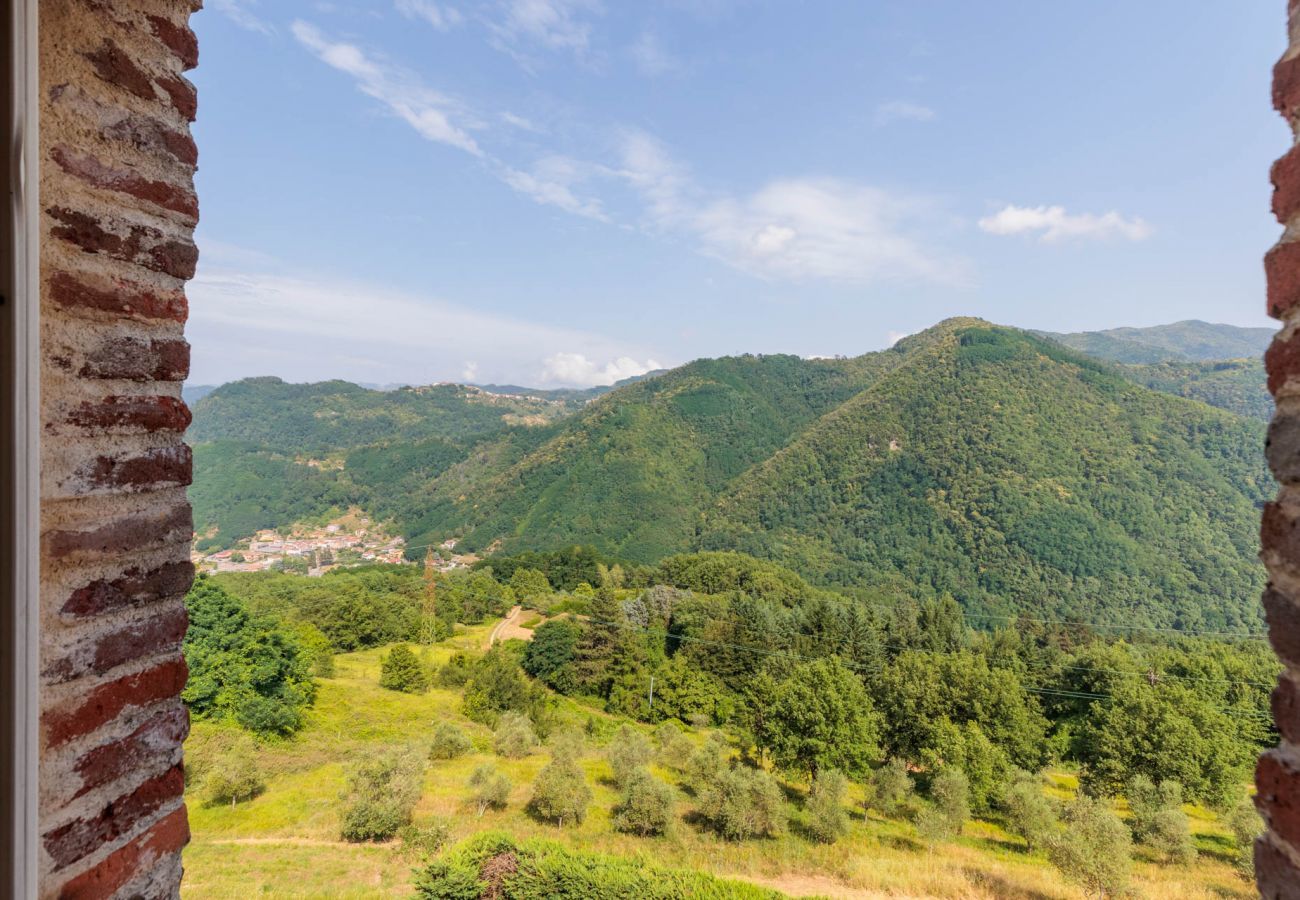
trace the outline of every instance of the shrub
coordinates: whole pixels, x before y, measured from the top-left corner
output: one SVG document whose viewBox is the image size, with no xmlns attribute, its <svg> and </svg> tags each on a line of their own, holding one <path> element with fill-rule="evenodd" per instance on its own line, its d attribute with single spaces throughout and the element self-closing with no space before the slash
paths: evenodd
<svg viewBox="0 0 1300 900">
<path fill-rule="evenodd" d="M 447 663 L 440 667 L 437 673 L 437 682 L 440 686 L 452 688 L 462 687 L 468 682 L 473 670 L 472 662 L 466 654 L 460 653 L 454 653 L 449 659 Z"/>
<path fill-rule="evenodd" d="M 204 783 L 206 799 L 210 805 L 228 804 L 233 806 L 238 802 L 250 800 L 260 794 L 266 787 L 258 767 L 255 748 L 251 740 L 245 739 L 236 742 L 234 746 L 211 765 Z"/>
<path fill-rule="evenodd" d="M 411 821 L 411 813 L 421 793 L 424 765 L 423 759 L 412 751 L 385 753 L 357 764 L 349 774 L 343 801 L 341 837 L 349 842 L 388 840 Z"/>
<path fill-rule="evenodd" d="M 529 679 L 520 668 L 516 655 L 501 645 L 497 645 L 475 664 L 472 674 L 465 687 L 463 706 L 465 714 L 473 720 L 492 724 L 500 713 L 511 711 L 527 714 L 535 723 L 539 723 L 544 712 L 546 700 L 546 689 Z"/>
<path fill-rule="evenodd" d="M 674 819 L 676 793 L 670 785 L 655 777 L 644 769 L 635 769 L 624 778 L 621 802 L 615 810 L 613 825 L 618 830 L 643 836 L 663 834 L 670 829 Z"/>
<path fill-rule="evenodd" d="M 539 772 L 528 808 L 531 813 L 540 820 L 554 823 L 561 827 L 567 822 L 574 824 L 581 823 L 592 800 L 592 793 L 581 770 L 574 761 L 555 757 Z"/>
<path fill-rule="evenodd" d="M 1058 819 L 1054 805 L 1044 792 L 1040 777 L 1020 771 L 1004 794 L 1003 806 L 1011 830 L 1021 835 L 1030 851 L 1047 845 L 1057 829 Z"/>
<path fill-rule="evenodd" d="M 494 746 L 497 754 L 509 758 L 521 758 L 529 755 L 538 743 L 531 723 L 525 715 L 514 711 L 501 714 L 494 735 Z"/>
<path fill-rule="evenodd" d="M 1064 832 L 1053 837 L 1049 845 L 1049 857 L 1065 876 L 1081 884 L 1088 893 L 1104 898 L 1119 896 L 1126 890 L 1131 862 L 1131 838 L 1129 830 L 1104 800 L 1079 795 L 1067 808 L 1063 820 L 1066 827 Z"/>
<path fill-rule="evenodd" d="M 566 728 L 553 735 L 548 743 L 553 756 L 577 760 L 584 756 L 586 751 L 586 738 L 583 732 L 575 728 Z"/>
<path fill-rule="evenodd" d="M 930 803 L 923 808 L 917 816 L 916 825 L 918 831 L 927 842 L 932 844 L 940 840 L 950 840 L 958 836 L 969 817 L 969 790 L 967 778 L 963 772 L 954 768 L 948 768 L 940 771 L 932 780 L 930 787 Z"/>
<path fill-rule="evenodd" d="M 678 724 L 671 720 L 659 724 L 654 733 L 654 739 L 658 749 L 658 758 L 661 763 L 680 771 L 685 769 L 694 746 Z"/>
<path fill-rule="evenodd" d="M 882 814 L 891 817 L 899 817 L 907 813 L 914 791 L 914 784 L 909 774 L 906 762 L 895 756 L 874 772 L 871 779 L 872 793 L 871 805 Z"/>
<path fill-rule="evenodd" d="M 843 803 L 848 783 L 844 775 L 835 770 L 827 769 L 818 772 L 811 785 L 806 807 L 808 818 L 807 827 L 814 838 L 825 843 L 833 843 L 845 835 L 849 828 L 849 819 Z"/>
<path fill-rule="evenodd" d="M 697 793 L 704 790 L 724 766 L 731 750 L 725 738 L 717 732 L 711 732 L 702 745 L 696 748 L 687 761 L 686 770 L 687 778 Z"/>
<path fill-rule="evenodd" d="M 1226 815 L 1225 823 L 1233 835 L 1236 845 L 1235 865 L 1242 874 L 1253 879 L 1254 875 L 1254 841 L 1264 830 L 1264 824 L 1251 797 L 1244 797 Z"/>
<path fill-rule="evenodd" d="M 398 837 L 406 854 L 426 859 L 439 851 L 445 844 L 451 833 L 451 823 L 444 819 L 439 818 L 421 825 L 410 824 L 399 829 Z"/>
<path fill-rule="evenodd" d="M 718 770 L 700 795 L 700 811 L 721 835 L 730 840 L 740 840 L 762 836 L 768 837 L 778 835 L 784 831 L 785 821 L 783 797 L 779 786 L 769 774 L 761 770 L 739 767 Z"/>
<path fill-rule="evenodd" d="M 380 686 L 391 690 L 408 693 L 422 693 L 428 689 L 430 681 L 427 671 L 409 647 L 403 644 L 395 645 L 383 659 L 381 666 Z"/>
<path fill-rule="evenodd" d="M 501 773 L 492 764 L 482 764 L 475 769 L 468 782 L 477 813 L 480 817 L 489 809 L 503 809 L 507 804 L 512 785 L 508 777 Z"/>
<path fill-rule="evenodd" d="M 637 730 L 628 725 L 623 724 L 606 750 L 606 757 L 611 767 L 615 783 L 623 787 L 631 775 L 648 764 L 653 756 L 653 749 L 648 739 Z"/>
<path fill-rule="evenodd" d="M 452 722 L 444 721 L 437 726 L 433 736 L 430 752 L 430 759 L 437 760 L 447 760 L 456 758 L 473 751 L 473 744 L 468 735 L 458 726 Z"/>
<path fill-rule="evenodd" d="M 1182 787 L 1178 782 L 1167 779 L 1156 785 L 1145 775 L 1139 774 L 1130 779 L 1126 788 L 1126 794 L 1132 815 L 1130 826 L 1134 840 L 1149 847 L 1167 862 L 1187 865 L 1195 858 L 1196 852 L 1192 838 L 1188 816 L 1182 809 Z"/>
</svg>

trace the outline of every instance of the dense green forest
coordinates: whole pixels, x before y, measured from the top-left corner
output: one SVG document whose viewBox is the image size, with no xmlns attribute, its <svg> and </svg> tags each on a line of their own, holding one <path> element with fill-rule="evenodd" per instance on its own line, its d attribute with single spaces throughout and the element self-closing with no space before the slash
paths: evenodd
<svg viewBox="0 0 1300 900">
<path fill-rule="evenodd" d="M 1043 335 L 1094 357 L 1120 363 L 1155 363 L 1169 361 L 1210 361 L 1234 359 L 1256 359 L 1262 357 L 1275 333 L 1271 328 L 1249 328 L 1187 320 L 1166 325 L 1149 327 L 1124 327 L 1091 332 L 1061 333 L 1039 332 Z"/>
<path fill-rule="evenodd" d="M 996 618 L 1034 609 L 1046 616 L 1221 630 L 1253 630 L 1261 577 L 1253 557 L 1258 507 L 1272 487 L 1259 453 L 1269 400 L 1252 386 L 1263 374 L 1257 362 L 1105 364 L 1033 335 L 973 320 L 950 320 L 884 351 L 851 359 L 805 360 L 789 356 L 748 356 L 700 361 L 599 394 L 494 397 L 456 386 L 376 392 L 345 384 L 287 385 L 275 379 L 254 379 L 222 387 L 199 402 L 191 437 L 196 443 L 195 517 L 205 547 L 225 546 L 259 528 L 283 525 L 355 504 L 391 524 L 416 548 L 455 535 L 464 549 L 547 550 L 585 543 L 614 558 L 644 565 L 693 549 L 737 549 L 788 565 L 814 581 L 869 597 L 954 597 L 966 611 Z M 1113 336 L 1182 355 L 1241 348 L 1254 334 L 1180 322 L 1178 326 Z"/>
</svg>

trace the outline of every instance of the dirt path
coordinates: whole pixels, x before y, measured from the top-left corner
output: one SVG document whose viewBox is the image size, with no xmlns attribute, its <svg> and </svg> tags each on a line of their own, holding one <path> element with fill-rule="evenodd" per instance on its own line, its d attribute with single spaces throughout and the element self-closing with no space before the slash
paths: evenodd
<svg viewBox="0 0 1300 900">
<path fill-rule="evenodd" d="M 734 874 L 727 874 L 722 877 L 746 882 L 778 891 L 791 897 L 843 898 L 852 900 L 904 900 L 899 895 L 851 887 L 827 876 L 793 874 L 769 878 Z"/>
<path fill-rule="evenodd" d="M 489 648 L 499 641 L 518 639 L 531 642 L 533 635 L 533 630 L 521 627 L 519 623 L 522 613 L 522 607 L 516 605 L 509 612 L 506 618 L 496 625 L 490 633 L 487 642 Z"/>
</svg>

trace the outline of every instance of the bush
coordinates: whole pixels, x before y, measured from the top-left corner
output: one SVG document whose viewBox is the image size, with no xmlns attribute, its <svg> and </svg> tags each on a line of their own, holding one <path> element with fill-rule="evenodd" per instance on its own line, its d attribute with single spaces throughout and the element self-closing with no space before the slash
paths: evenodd
<svg viewBox="0 0 1300 900">
<path fill-rule="evenodd" d="M 1057 830 L 1058 818 L 1054 805 L 1044 792 L 1042 781 L 1038 776 L 1020 771 L 1004 794 L 1003 807 L 1011 830 L 1021 835 L 1030 851 L 1046 846 Z"/>
<path fill-rule="evenodd" d="M 434 760 L 449 760 L 465 755 L 473 750 L 473 744 L 468 735 L 458 726 L 451 722 L 444 721 L 439 724 L 434 732 L 429 757 Z"/>
<path fill-rule="evenodd" d="M 512 785 L 508 777 L 501 773 L 492 764 L 482 764 L 475 769 L 468 782 L 477 813 L 480 817 L 489 809 L 503 809 L 507 804 Z"/>
<path fill-rule="evenodd" d="M 530 754 L 539 743 L 529 719 L 520 713 L 511 711 L 501 715 L 494 733 L 494 746 L 497 754 L 509 758 L 522 758 Z"/>
<path fill-rule="evenodd" d="M 455 653 L 449 659 L 447 663 L 440 667 L 437 673 L 437 683 L 441 686 L 451 688 L 463 687 L 468 681 L 471 676 L 473 669 L 472 662 L 468 656 L 462 653 Z"/>
<path fill-rule="evenodd" d="M 906 762 L 895 756 L 874 772 L 871 779 L 872 797 L 870 805 L 883 815 L 891 817 L 901 817 L 907 813 L 914 793 L 914 784 L 909 774 Z"/>
<path fill-rule="evenodd" d="M 1129 780 L 1126 793 L 1132 815 L 1130 826 L 1134 840 L 1149 847 L 1167 862 L 1187 865 L 1195 859 L 1196 851 L 1191 834 L 1189 818 L 1182 809 L 1182 787 L 1178 782 L 1166 779 L 1157 786 L 1147 776 L 1139 774 Z"/>
<path fill-rule="evenodd" d="M 849 819 L 843 803 L 849 781 L 838 770 L 820 770 L 812 782 L 806 806 L 809 832 L 818 840 L 825 843 L 833 843 L 848 833 Z"/>
<path fill-rule="evenodd" d="M 781 834 L 785 826 L 784 804 L 781 789 L 775 780 L 765 771 L 741 767 L 737 768 L 723 768 L 716 772 L 700 795 L 700 811 L 720 834 L 730 840 L 741 840 L 760 836 L 769 837 Z"/>
<path fill-rule="evenodd" d="M 425 859 L 437 853 L 445 844 L 451 833 L 451 822 L 440 818 L 421 825 L 410 824 L 399 829 L 398 835 L 404 853 Z"/>
<path fill-rule="evenodd" d="M 234 746 L 211 765 L 204 783 L 205 795 L 208 803 L 212 805 L 231 805 L 252 799 L 260 794 L 265 788 L 265 783 L 260 773 L 256 758 L 256 750 L 251 740 L 245 739 L 236 742 Z"/>
<path fill-rule="evenodd" d="M 1107 801 L 1080 795 L 1066 809 L 1064 817 L 1065 831 L 1053 837 L 1049 845 L 1049 857 L 1065 876 L 1081 884 L 1088 893 L 1104 898 L 1119 896 L 1126 890 L 1131 862 L 1131 839 L 1129 830 L 1114 812 Z"/>
<path fill-rule="evenodd" d="M 697 793 L 705 789 L 725 766 L 726 761 L 730 754 L 730 748 L 725 738 L 717 732 L 711 732 L 702 744 L 691 753 L 686 766 L 686 774 L 689 782 Z"/>
<path fill-rule="evenodd" d="M 670 785 L 655 777 L 644 769 L 636 769 L 627 775 L 623 781 L 623 791 L 621 801 L 614 814 L 613 823 L 616 830 L 645 836 L 663 834 L 670 829 L 674 820 L 676 793 Z"/>
<path fill-rule="evenodd" d="M 1236 845 L 1235 865 L 1240 872 L 1247 877 L 1253 879 L 1254 875 L 1254 841 L 1265 830 L 1263 821 L 1250 797 L 1244 797 L 1227 814 L 1225 823 L 1233 835 Z"/>
<path fill-rule="evenodd" d="M 578 824 L 582 822 L 592 799 L 592 793 L 581 770 L 574 761 L 555 757 L 538 775 L 528 809 L 538 819 L 563 827 L 565 823 Z"/>
<path fill-rule="evenodd" d="M 654 733 L 654 739 L 658 749 L 658 758 L 661 763 L 679 771 L 684 771 L 694 747 L 692 743 L 675 721 L 670 720 L 659 724 Z"/>
<path fill-rule="evenodd" d="M 553 734 L 548 743 L 553 756 L 571 759 L 575 761 L 583 757 L 586 752 L 586 739 L 582 731 L 575 728 L 570 727 Z"/>
<path fill-rule="evenodd" d="M 919 813 L 916 820 L 917 830 L 926 841 L 932 844 L 941 840 L 951 840 L 958 836 L 969 817 L 969 789 L 966 775 L 957 768 L 942 769 L 932 780 L 929 792 L 931 801 Z"/>
<path fill-rule="evenodd" d="M 477 662 L 465 687 L 463 708 L 466 715 L 476 721 L 493 724 L 500 713 L 511 711 L 525 713 L 538 725 L 545 713 L 546 689 L 529 679 L 520 668 L 515 654 L 498 644 Z"/>
<path fill-rule="evenodd" d="M 358 764 L 349 773 L 342 811 L 342 838 L 350 842 L 390 840 L 403 826 L 410 824 L 412 811 L 421 794 L 424 765 L 423 759 L 412 751 L 386 753 Z"/>
<path fill-rule="evenodd" d="M 653 749 L 648 739 L 637 730 L 628 725 L 623 724 L 606 750 L 606 757 L 612 770 L 615 783 L 622 787 L 632 774 L 647 765 L 653 757 Z"/>
<path fill-rule="evenodd" d="M 428 689 L 430 682 L 428 673 L 413 652 L 404 644 L 398 644 L 383 658 L 381 666 L 380 686 L 391 690 L 408 693 L 422 693 Z"/>
</svg>

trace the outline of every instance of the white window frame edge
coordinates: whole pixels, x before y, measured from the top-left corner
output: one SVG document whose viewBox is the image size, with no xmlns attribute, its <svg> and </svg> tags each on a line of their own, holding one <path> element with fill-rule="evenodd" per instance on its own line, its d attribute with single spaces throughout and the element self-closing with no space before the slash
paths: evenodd
<svg viewBox="0 0 1300 900">
<path fill-rule="evenodd" d="M 0 679 L 0 760 L 4 768 L 0 790 L 4 812 L 0 827 L 0 894 L 18 898 L 38 896 L 38 845 L 39 609 L 39 252 L 37 116 L 38 59 L 37 0 L 9 0 L 0 23 L 3 53 L 0 98 L 7 207 L 0 219 L 0 337 L 0 410 L 3 444 L 0 448 Z"/>
</svg>

